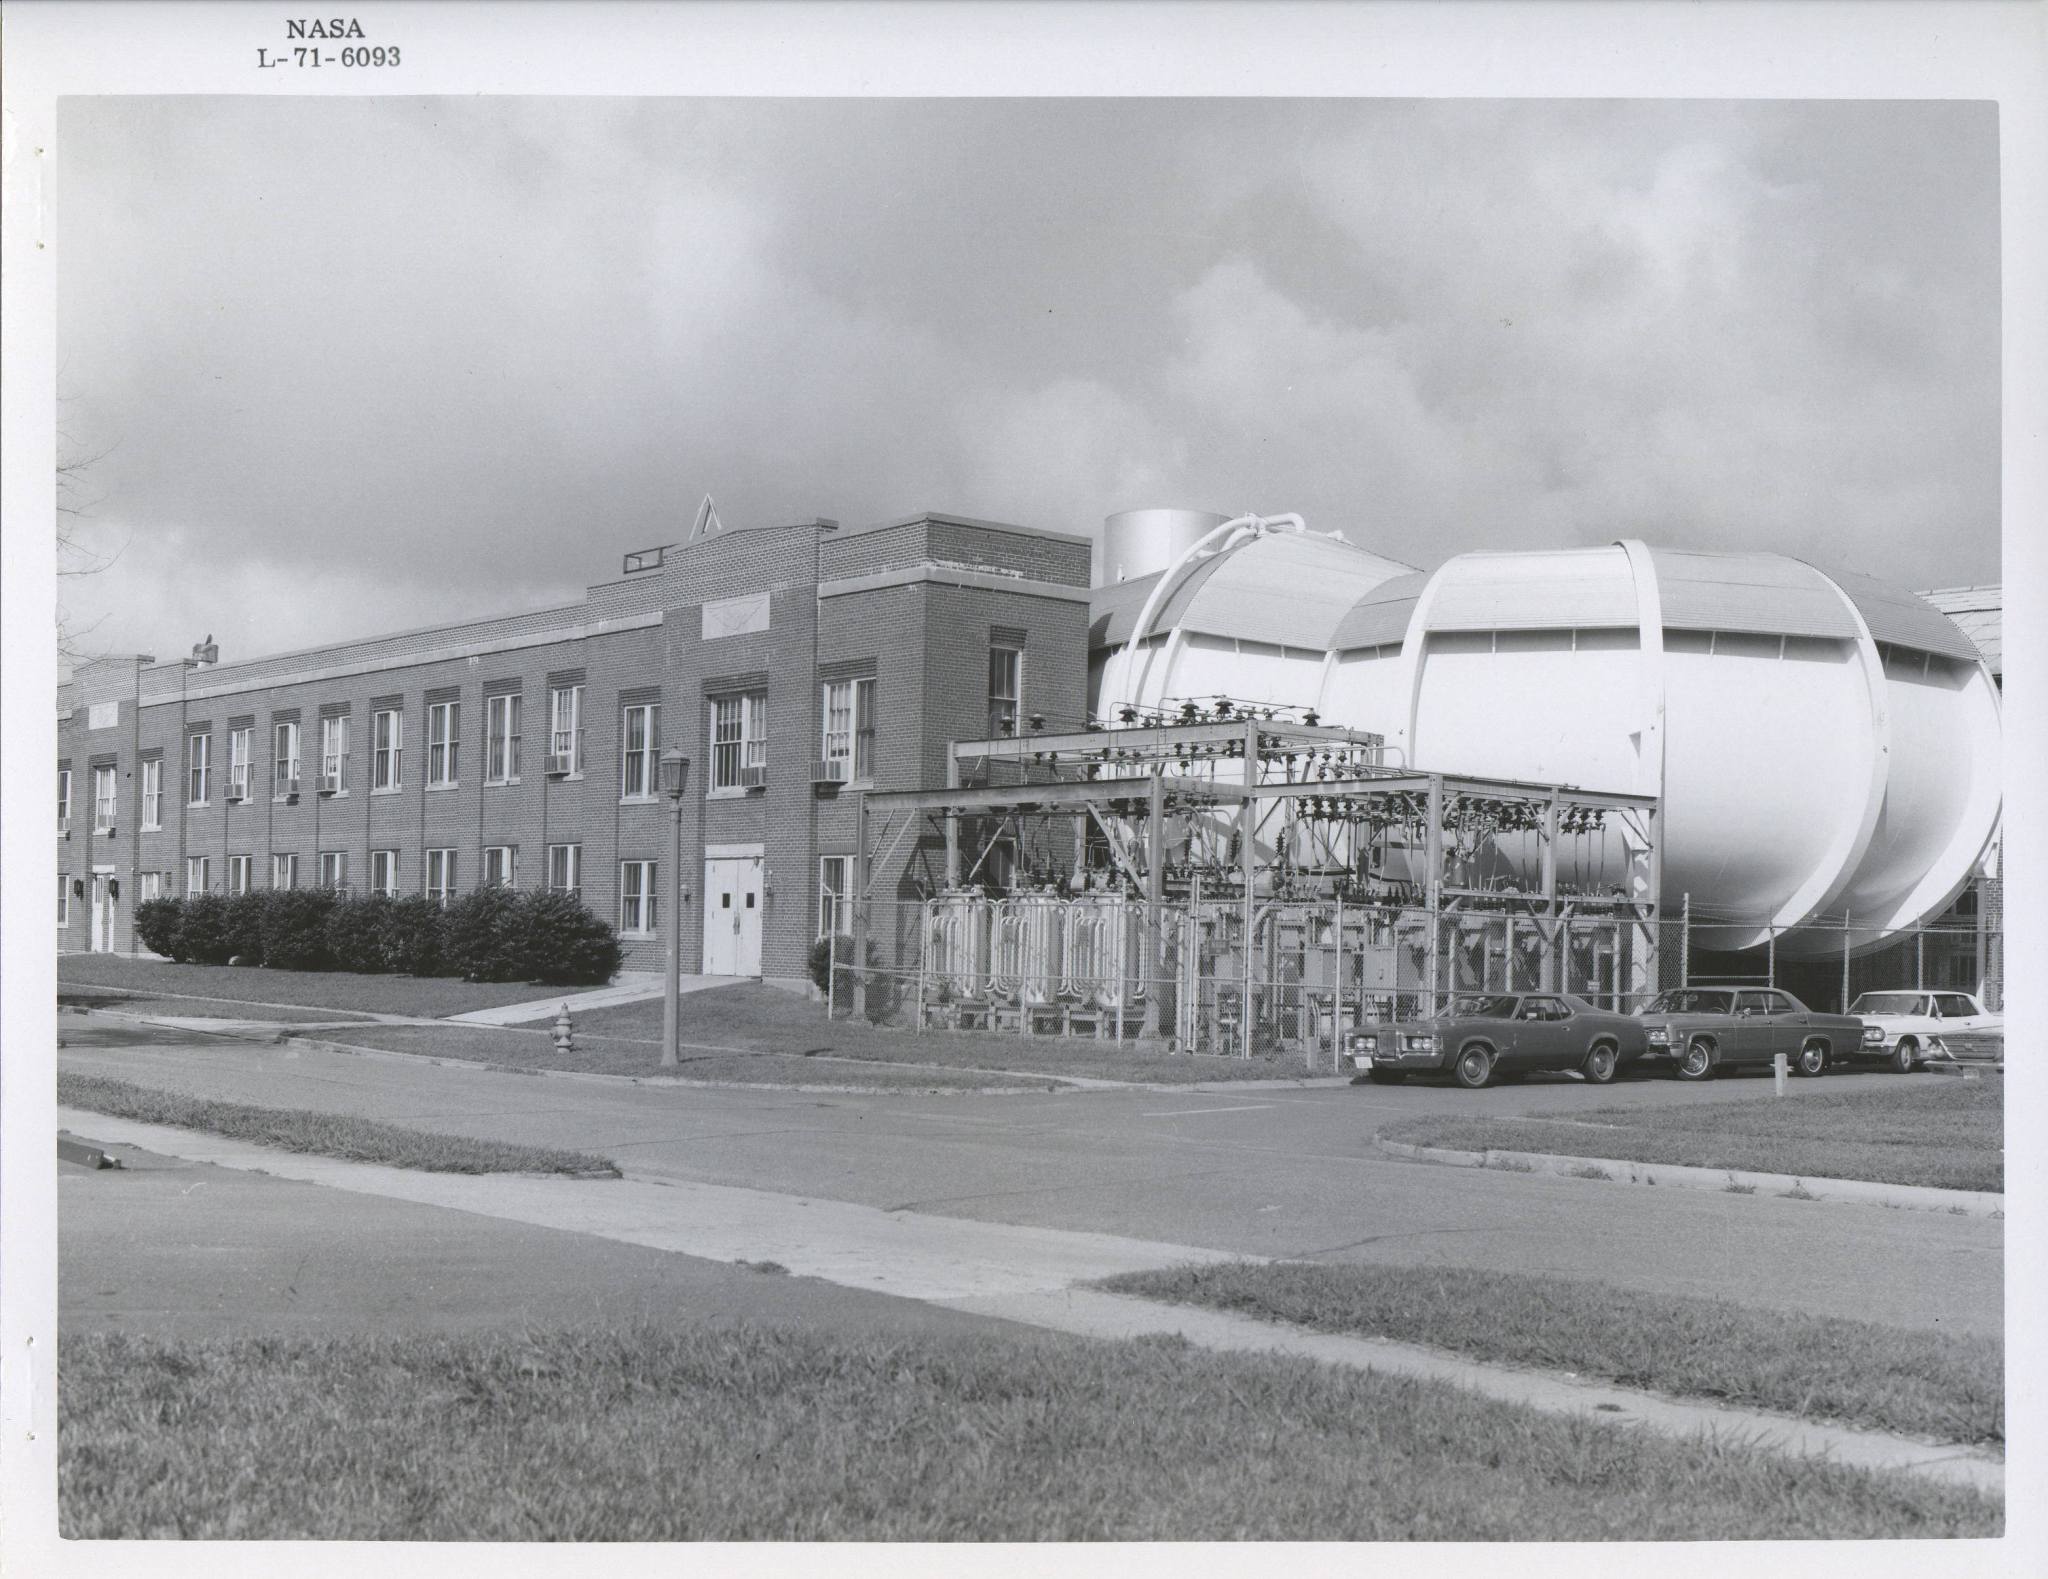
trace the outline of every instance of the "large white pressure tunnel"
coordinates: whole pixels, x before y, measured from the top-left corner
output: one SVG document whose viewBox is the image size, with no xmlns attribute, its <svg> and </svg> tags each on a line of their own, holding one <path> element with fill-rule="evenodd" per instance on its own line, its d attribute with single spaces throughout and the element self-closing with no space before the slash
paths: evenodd
<svg viewBox="0 0 2048 1579">
<path fill-rule="evenodd" d="M 2001 807 L 1998 692 L 1967 636 L 1923 599 L 1861 576 L 1830 576 L 1785 556 L 1657 550 L 1635 541 L 1588 549 L 1464 554 L 1427 573 L 1295 527 L 1239 526 L 1205 550 L 1184 528 L 1159 571 L 1096 589 L 1090 677 L 1097 720 L 1114 726 L 1127 706 L 1149 713 L 1210 697 L 1317 710 L 1326 722 L 1382 733 L 1392 760 L 1431 770 L 1662 796 L 1662 891 L 1667 915 L 1688 901 L 1700 946 L 1734 950 L 1766 943 L 1793 957 L 1840 950 L 1845 921 L 1859 949 L 1937 915 L 1969 878 L 1995 830 Z M 1123 517 L 1124 559 L 1141 561 L 1142 520 Z"/>
</svg>

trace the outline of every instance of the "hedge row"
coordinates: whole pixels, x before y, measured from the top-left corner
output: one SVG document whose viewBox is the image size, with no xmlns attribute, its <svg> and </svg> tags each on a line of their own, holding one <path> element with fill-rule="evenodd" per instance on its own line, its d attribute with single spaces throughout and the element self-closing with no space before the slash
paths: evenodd
<svg viewBox="0 0 2048 1579">
<path fill-rule="evenodd" d="M 612 928 L 573 897 L 558 893 L 484 887 L 442 906 L 427 897 L 352 896 L 320 889 L 253 892 L 231 896 L 212 893 L 151 900 L 137 906 L 135 925 L 143 946 L 176 962 L 261 965 L 277 968 L 460 977 L 478 981 L 580 985 L 608 983 L 621 964 L 623 950 Z"/>
</svg>

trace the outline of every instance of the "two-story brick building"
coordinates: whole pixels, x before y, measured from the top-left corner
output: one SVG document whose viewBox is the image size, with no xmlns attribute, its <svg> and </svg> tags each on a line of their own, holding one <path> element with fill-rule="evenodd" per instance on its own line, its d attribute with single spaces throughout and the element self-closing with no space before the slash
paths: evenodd
<svg viewBox="0 0 2048 1579">
<path fill-rule="evenodd" d="M 454 895 L 483 884 L 571 889 L 620 928 L 630 968 L 655 969 L 678 919 L 685 969 L 794 982 L 846 885 L 856 838 L 855 791 L 943 782 L 946 741 L 995 733 L 1037 712 L 1072 728 L 1085 715 L 1090 539 L 930 513 L 870 529 L 842 531 L 830 522 L 715 532 L 627 559 L 627 571 L 567 605 L 234 662 L 105 658 L 79 667 L 59 695 L 59 948 L 132 951 L 134 905 L 154 895 L 324 885 L 395 894 Z M 672 806 L 660 791 L 658 757 L 675 746 L 692 762 L 682 813 L 681 915 L 667 858 Z M 913 843 L 875 883 L 878 896 L 909 886 L 911 868 L 930 854 Z M 892 958 L 897 944 L 886 921 L 876 942 Z"/>
</svg>

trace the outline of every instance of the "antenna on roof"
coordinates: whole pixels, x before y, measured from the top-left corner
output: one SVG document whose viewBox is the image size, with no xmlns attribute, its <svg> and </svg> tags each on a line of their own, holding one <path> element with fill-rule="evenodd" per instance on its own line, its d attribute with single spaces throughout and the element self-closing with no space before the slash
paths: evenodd
<svg viewBox="0 0 2048 1579">
<path fill-rule="evenodd" d="M 712 496 L 707 493 L 699 507 L 686 542 L 693 542 L 721 533 L 724 528 L 715 508 Z"/>
</svg>

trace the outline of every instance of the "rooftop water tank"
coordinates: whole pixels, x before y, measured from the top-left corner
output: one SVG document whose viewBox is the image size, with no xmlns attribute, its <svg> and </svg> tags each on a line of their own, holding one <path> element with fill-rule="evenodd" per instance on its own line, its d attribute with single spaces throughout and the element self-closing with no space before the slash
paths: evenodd
<svg viewBox="0 0 2048 1579">
<path fill-rule="evenodd" d="M 1105 517 L 1098 584 L 1113 584 L 1139 578 L 1165 569 L 1179 555 L 1230 517 L 1210 511 L 1162 508 L 1130 510 Z"/>
</svg>

